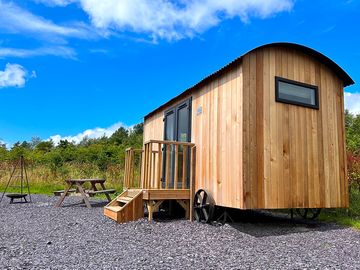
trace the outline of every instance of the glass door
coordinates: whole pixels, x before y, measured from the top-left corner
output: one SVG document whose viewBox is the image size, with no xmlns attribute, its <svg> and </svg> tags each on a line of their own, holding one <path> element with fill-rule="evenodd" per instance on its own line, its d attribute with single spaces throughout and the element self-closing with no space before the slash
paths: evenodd
<svg viewBox="0 0 360 270">
<path fill-rule="evenodd" d="M 191 138 L 191 98 L 166 111 L 164 115 L 164 140 L 168 140 L 184 142 L 190 142 Z M 170 153 L 166 153 L 165 149 L 163 147 L 163 173 L 162 171 L 163 186 L 164 188 L 165 174 L 165 167 L 166 155 L 169 154 L 171 155 L 170 160 L 170 175 L 169 188 L 174 188 L 174 178 L 175 156 L 175 147 L 173 144 L 170 149 Z M 181 145 L 178 150 L 178 188 L 182 187 L 181 186 L 183 175 L 183 156 L 184 150 Z M 187 151 L 187 157 L 186 180 L 186 184 L 188 188 L 190 176 L 189 178 L 190 167 L 189 165 L 190 151 Z"/>
</svg>

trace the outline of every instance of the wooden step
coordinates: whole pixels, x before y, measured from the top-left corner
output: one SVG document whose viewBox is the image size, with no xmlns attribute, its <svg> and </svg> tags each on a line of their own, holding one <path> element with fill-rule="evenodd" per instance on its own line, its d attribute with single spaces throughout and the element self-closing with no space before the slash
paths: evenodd
<svg viewBox="0 0 360 270">
<path fill-rule="evenodd" d="M 135 189 L 129 189 L 127 192 L 127 196 L 133 198 L 139 194 L 140 191 L 141 193 L 141 190 Z"/>
<path fill-rule="evenodd" d="M 118 197 L 117 200 L 119 202 L 125 203 L 125 204 L 132 200 L 134 198 L 130 197 Z"/>
<path fill-rule="evenodd" d="M 106 206 L 105 208 L 114 212 L 118 212 L 122 210 L 121 209 L 124 207 L 118 206 Z"/>
<path fill-rule="evenodd" d="M 104 207 L 104 215 L 114 220 L 119 223 L 129 222 L 130 221 L 134 221 L 144 216 L 144 209 L 143 198 L 141 189 L 134 189 L 130 190 L 126 190 L 115 199 L 111 201 L 108 205 Z"/>
</svg>

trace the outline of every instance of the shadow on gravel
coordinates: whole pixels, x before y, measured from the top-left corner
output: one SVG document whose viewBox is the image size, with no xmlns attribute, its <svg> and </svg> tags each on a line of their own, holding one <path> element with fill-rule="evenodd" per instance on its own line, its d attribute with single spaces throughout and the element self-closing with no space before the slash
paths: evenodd
<svg viewBox="0 0 360 270">
<path fill-rule="evenodd" d="M 307 233 L 313 231 L 327 231 L 341 229 L 343 227 L 333 224 L 323 223 L 319 221 L 306 220 L 295 217 L 291 219 L 289 214 L 264 211 L 249 211 L 233 210 L 229 213 L 234 222 L 228 223 L 228 224 L 239 231 L 257 237 L 277 236 L 298 233 Z"/>
<path fill-rule="evenodd" d="M 64 203 L 60 206 L 65 208 L 68 207 L 81 207 L 86 208 L 86 207 L 85 203 L 81 202 L 68 203 Z M 94 208 L 101 208 L 107 205 L 109 203 L 106 201 L 98 201 L 100 202 L 94 201 L 90 201 L 90 205 Z"/>
</svg>

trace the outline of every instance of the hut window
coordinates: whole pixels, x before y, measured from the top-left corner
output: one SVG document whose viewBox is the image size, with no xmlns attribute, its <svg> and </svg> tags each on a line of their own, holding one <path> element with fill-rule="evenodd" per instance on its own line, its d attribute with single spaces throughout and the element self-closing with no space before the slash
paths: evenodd
<svg viewBox="0 0 360 270">
<path fill-rule="evenodd" d="M 275 78 L 276 84 L 275 88 L 276 94 L 276 101 L 279 102 L 308 107 L 312 108 L 317 109 L 319 108 L 318 97 L 318 87 L 316 86 L 306 84 L 286 79 L 278 77 Z"/>
</svg>

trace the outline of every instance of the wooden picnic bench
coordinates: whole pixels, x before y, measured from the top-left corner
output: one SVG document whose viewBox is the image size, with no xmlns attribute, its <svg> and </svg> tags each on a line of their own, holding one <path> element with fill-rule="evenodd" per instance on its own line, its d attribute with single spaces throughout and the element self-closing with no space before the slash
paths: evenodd
<svg viewBox="0 0 360 270">
<path fill-rule="evenodd" d="M 100 194 L 105 194 L 105 195 L 110 203 L 111 199 L 110 194 L 114 193 L 117 191 L 114 189 L 106 189 L 105 184 L 104 184 L 106 180 L 104 179 L 67 179 L 69 180 L 65 180 L 66 184 L 67 184 L 65 189 L 57 192 L 61 194 L 60 198 L 56 205 L 56 207 L 60 207 L 64 200 L 66 196 L 67 196 L 72 192 L 79 192 L 84 202 L 88 208 L 92 208 L 91 207 L 88 197 Z M 85 183 L 90 183 L 91 185 L 91 189 L 87 190 L 83 187 Z M 101 185 L 101 189 L 97 189 L 97 185 Z M 77 189 L 72 189 L 74 187 Z"/>
</svg>

